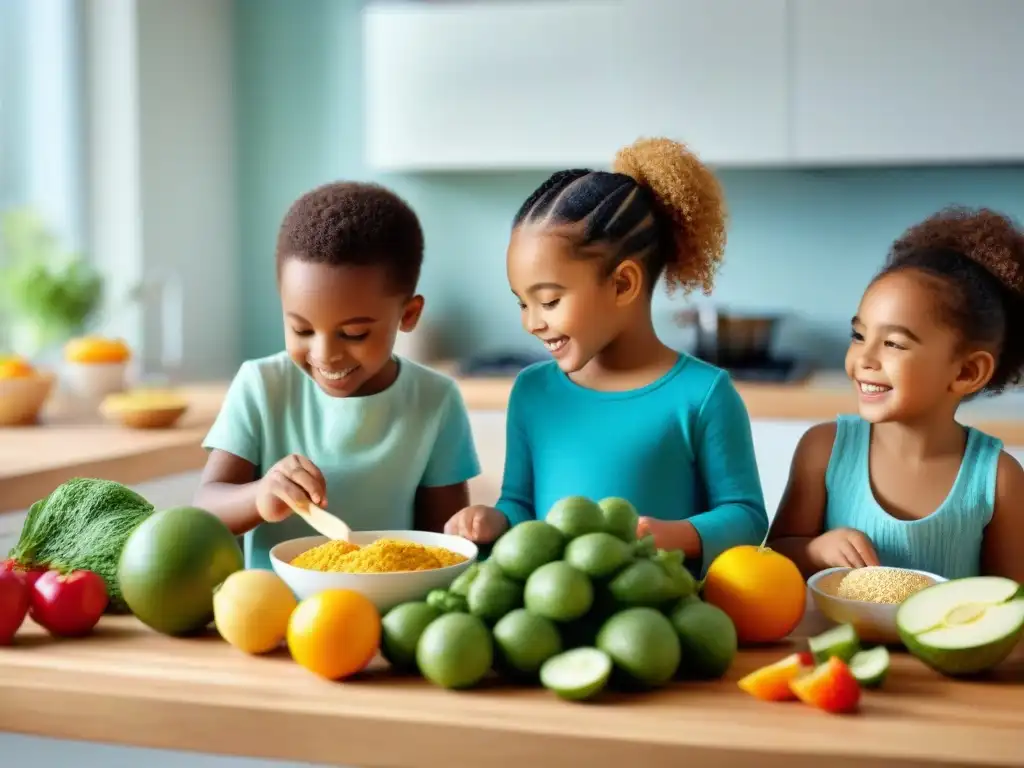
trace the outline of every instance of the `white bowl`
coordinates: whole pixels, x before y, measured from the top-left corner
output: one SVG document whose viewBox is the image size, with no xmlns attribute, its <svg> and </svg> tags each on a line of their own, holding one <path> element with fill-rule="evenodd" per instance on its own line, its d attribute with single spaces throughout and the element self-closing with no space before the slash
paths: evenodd
<svg viewBox="0 0 1024 768">
<path fill-rule="evenodd" d="M 124 391 L 126 384 L 127 363 L 89 363 L 67 362 L 64 365 L 64 378 L 70 390 L 77 396 L 93 401 L 100 401 L 108 395 Z"/>
<path fill-rule="evenodd" d="M 836 624 L 852 623 L 861 641 L 871 643 L 893 645 L 901 643 L 896 623 L 896 615 L 900 604 L 884 604 L 841 598 L 834 594 L 846 573 L 854 569 L 846 567 L 836 567 L 820 571 L 811 576 L 807 583 L 813 601 L 820 613 Z M 936 583 L 946 581 L 943 577 L 922 570 L 892 568 L 888 570 L 907 570 L 927 577 Z"/>
<path fill-rule="evenodd" d="M 444 589 L 478 557 L 478 549 L 474 543 L 461 537 L 421 531 L 364 531 L 352 533 L 351 542 L 363 547 L 381 538 L 392 538 L 430 546 L 442 547 L 465 556 L 467 560 L 456 565 L 430 570 L 387 573 L 359 573 L 321 572 L 295 567 L 289 562 L 303 552 L 328 540 L 325 536 L 313 536 L 294 539 L 275 545 L 269 552 L 272 567 L 300 600 L 327 589 L 337 588 L 348 589 L 361 593 L 372 601 L 382 614 L 399 603 L 421 600 L 433 589 Z"/>
</svg>

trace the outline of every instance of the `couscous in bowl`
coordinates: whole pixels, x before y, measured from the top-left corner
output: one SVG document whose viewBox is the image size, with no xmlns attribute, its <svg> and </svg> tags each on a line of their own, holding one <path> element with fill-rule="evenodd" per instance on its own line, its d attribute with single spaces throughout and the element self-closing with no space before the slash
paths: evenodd
<svg viewBox="0 0 1024 768">
<path fill-rule="evenodd" d="M 827 619 L 838 624 L 851 623 L 862 642 L 892 645 L 901 644 L 896 622 L 896 615 L 902 601 L 917 591 L 947 579 L 925 571 L 877 566 L 855 569 L 844 567 L 829 568 L 815 573 L 807 582 L 815 606 Z M 857 574 L 844 584 L 844 580 L 855 570 Z"/>
</svg>

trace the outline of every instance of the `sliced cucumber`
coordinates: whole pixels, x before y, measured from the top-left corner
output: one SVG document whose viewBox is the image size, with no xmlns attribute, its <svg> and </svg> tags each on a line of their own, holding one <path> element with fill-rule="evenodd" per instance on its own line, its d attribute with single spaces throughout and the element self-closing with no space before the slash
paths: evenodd
<svg viewBox="0 0 1024 768">
<path fill-rule="evenodd" d="M 847 623 L 836 626 L 816 636 L 809 638 L 808 647 L 818 664 L 824 663 L 834 656 L 848 663 L 860 649 L 860 641 L 855 629 L 852 624 Z"/>
<path fill-rule="evenodd" d="M 890 665 L 890 656 L 886 646 L 877 646 L 877 647 L 855 653 L 849 663 L 850 671 L 861 686 L 865 688 L 876 688 L 882 685 L 887 675 Z"/>
<path fill-rule="evenodd" d="M 936 670 L 948 675 L 962 675 L 978 673 L 995 667 L 1011 653 L 1024 632 L 1024 598 L 1019 597 L 1021 586 L 1011 579 L 991 576 L 961 578 L 936 584 L 911 596 L 899 606 L 896 618 L 897 628 L 904 644 L 910 652 Z"/>
<path fill-rule="evenodd" d="M 591 698 L 603 690 L 610 676 L 612 669 L 612 660 L 604 651 L 590 647 L 579 647 L 551 657 L 540 668 L 539 676 L 542 685 L 562 698 L 579 701 Z"/>
</svg>

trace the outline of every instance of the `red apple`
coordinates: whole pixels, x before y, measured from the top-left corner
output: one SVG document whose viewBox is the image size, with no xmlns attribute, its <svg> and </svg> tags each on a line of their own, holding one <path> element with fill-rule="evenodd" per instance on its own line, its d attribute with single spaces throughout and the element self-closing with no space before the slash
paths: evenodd
<svg viewBox="0 0 1024 768">
<path fill-rule="evenodd" d="M 65 574 L 52 570 L 42 575 L 35 583 L 32 589 L 31 606 L 32 618 L 55 636 L 71 637 L 84 635 L 91 631 L 100 619 L 108 604 L 109 599 L 104 580 L 92 571 L 78 570 Z"/>
<path fill-rule="evenodd" d="M 30 601 L 30 589 L 23 579 L 16 573 L 10 570 L 0 570 L 0 645 L 9 645 L 22 624 L 29 609 Z"/>
<path fill-rule="evenodd" d="M 15 574 L 22 578 L 29 588 L 33 586 L 36 580 L 46 572 L 46 568 L 26 568 L 11 558 L 0 563 L 0 572 L 10 572 Z"/>
</svg>

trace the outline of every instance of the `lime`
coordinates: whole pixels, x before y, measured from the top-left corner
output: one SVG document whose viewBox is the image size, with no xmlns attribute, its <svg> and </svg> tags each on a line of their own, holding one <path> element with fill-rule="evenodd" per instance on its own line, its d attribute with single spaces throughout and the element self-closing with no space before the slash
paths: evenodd
<svg viewBox="0 0 1024 768">
<path fill-rule="evenodd" d="M 599 506 L 594 502 L 582 496 L 570 496 L 557 501 L 548 511 L 545 521 L 562 532 L 565 537 L 570 540 L 579 536 L 604 530 L 605 526 L 604 514 Z"/>
<path fill-rule="evenodd" d="M 596 648 L 588 647 L 580 647 L 562 653 L 551 658 L 544 663 L 540 671 L 540 679 L 543 686 L 563 698 L 573 700 L 583 700 L 591 698 L 603 690 L 609 678 L 613 667 L 611 658 L 604 652 Z"/>
<path fill-rule="evenodd" d="M 524 598 L 525 607 L 531 612 L 554 621 L 566 622 L 578 619 L 586 614 L 593 604 L 594 594 L 592 583 L 586 575 L 564 561 L 560 560 L 543 565 L 531 574 L 525 585 Z"/>
<path fill-rule="evenodd" d="M 562 651 L 563 647 L 561 637 L 555 624 L 548 619 L 532 614 L 521 607 L 507 614 L 496 623 L 493 629 L 493 635 L 499 662 L 503 669 L 517 675 L 536 675 L 544 662 Z"/>
<path fill-rule="evenodd" d="M 649 559 L 640 559 L 630 564 L 613 578 L 608 585 L 609 590 L 619 604 L 625 606 L 639 606 L 658 607 L 674 597 L 673 585 L 666 571 L 659 563 Z"/>
<path fill-rule="evenodd" d="M 523 599 L 523 585 L 511 579 L 494 566 L 485 566 L 480 569 L 468 587 L 466 598 L 469 612 L 489 622 L 493 623 L 511 611 L 521 606 Z"/>
<path fill-rule="evenodd" d="M 419 639 L 416 649 L 417 666 L 424 677 L 436 685 L 452 689 L 472 687 L 485 677 L 492 665 L 494 652 L 491 634 L 481 619 L 468 613 L 446 613 L 437 618 L 426 627 Z"/>
<path fill-rule="evenodd" d="M 452 581 L 448 588 L 448 592 L 452 594 L 467 597 L 469 588 L 481 569 L 485 564 L 477 560 Z"/>
<path fill-rule="evenodd" d="M 612 576 L 630 562 L 633 558 L 633 549 L 631 545 L 609 533 L 603 532 L 595 532 L 583 535 L 569 542 L 564 553 L 565 561 L 592 578 L 600 579 Z"/>
<path fill-rule="evenodd" d="M 441 615 L 441 611 L 428 603 L 420 601 L 401 604 L 396 606 L 386 613 L 382 620 L 381 652 L 385 659 L 398 669 L 414 669 L 416 665 L 416 649 L 420 636 L 430 623 Z"/>
<path fill-rule="evenodd" d="M 854 677 L 863 688 L 876 688 L 882 685 L 887 675 L 890 664 L 890 656 L 886 647 L 881 645 L 873 648 L 855 653 L 849 662 L 849 669 Z"/>
<path fill-rule="evenodd" d="M 495 542 L 491 557 L 507 576 L 524 581 L 538 568 L 561 557 L 565 544 L 564 535 L 556 528 L 543 521 L 531 520 L 512 527 Z"/>
<path fill-rule="evenodd" d="M 737 634 L 734 624 L 727 614 L 716 606 L 699 601 L 693 595 L 682 599 L 669 616 L 679 638 L 682 652 L 680 671 L 686 677 L 697 679 L 716 679 L 724 676 L 730 667 L 737 653 Z"/>
<path fill-rule="evenodd" d="M 605 622 L 598 634 L 596 646 L 610 656 L 616 666 L 629 682 L 645 687 L 656 687 L 666 684 L 675 674 L 681 662 L 681 644 L 672 623 L 661 613 L 653 608 L 637 607 L 618 612 Z"/>
<path fill-rule="evenodd" d="M 639 516 L 635 508 L 628 500 L 617 497 L 609 497 L 597 502 L 604 516 L 604 530 L 616 536 L 626 542 L 633 542 L 636 538 L 636 532 L 639 520 Z"/>
</svg>

